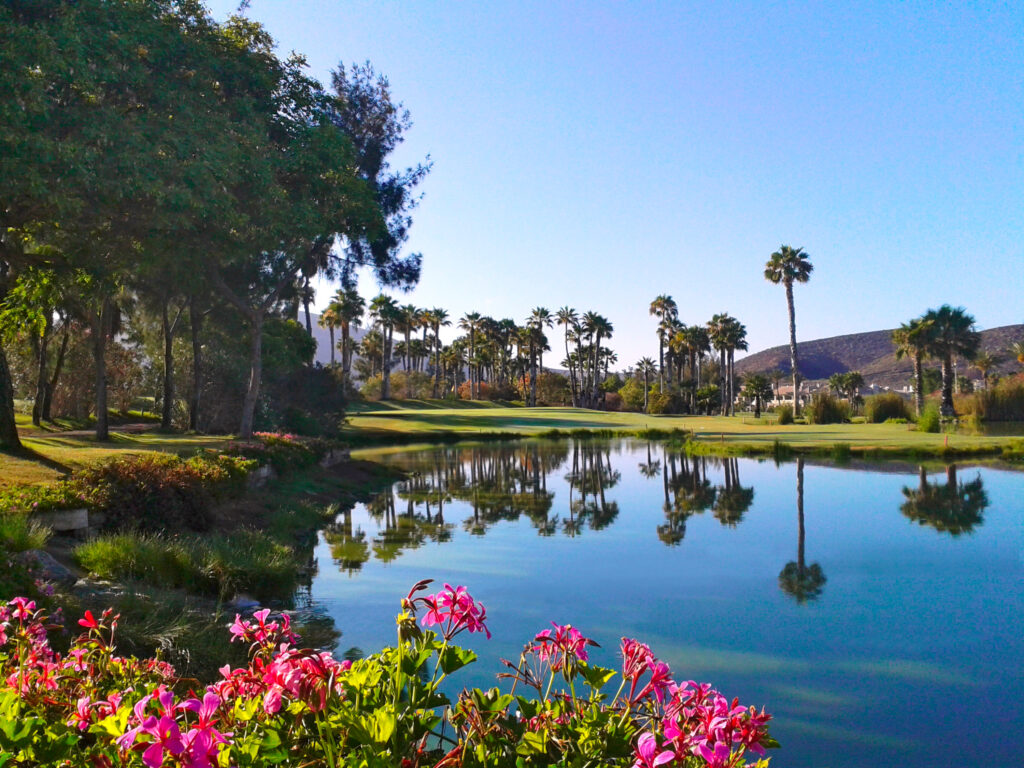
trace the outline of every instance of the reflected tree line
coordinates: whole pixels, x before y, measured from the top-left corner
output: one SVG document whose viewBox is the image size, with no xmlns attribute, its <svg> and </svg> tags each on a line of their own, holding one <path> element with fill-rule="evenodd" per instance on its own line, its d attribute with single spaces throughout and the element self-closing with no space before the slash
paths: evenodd
<svg viewBox="0 0 1024 768">
<path fill-rule="evenodd" d="M 372 537 L 353 523 L 351 510 L 340 515 L 324 532 L 334 560 L 346 573 L 356 573 L 370 558 L 389 563 L 408 550 L 450 540 L 457 526 L 474 535 L 484 535 L 495 523 L 527 518 L 541 536 L 575 536 L 609 527 L 619 515 L 619 504 L 609 497 L 623 477 L 613 465 L 614 443 L 573 441 L 556 443 L 523 443 L 482 446 L 454 446 L 407 454 L 401 460 L 410 477 L 370 501 L 366 509 L 379 528 Z M 691 456 L 647 443 L 645 460 L 638 464 L 639 475 L 662 483 L 664 520 L 657 526 L 657 536 L 667 546 L 678 546 L 685 538 L 688 519 L 709 512 L 725 527 L 736 528 L 754 502 L 754 488 L 741 484 L 739 459 Z M 966 483 L 958 480 L 955 464 L 946 468 L 946 483 L 929 483 L 925 467 L 920 468 L 918 485 L 904 488 L 901 512 L 912 521 L 956 537 L 981 525 L 988 500 L 980 476 Z M 820 596 L 827 579 L 819 563 L 807 563 L 804 505 L 804 459 L 796 460 L 797 558 L 785 564 L 778 576 L 779 589 L 802 605 Z M 559 472 L 568 486 L 567 504 L 555 508 L 555 493 L 548 490 L 548 476 Z M 458 502 L 459 519 L 450 519 L 452 502 Z M 720 478 L 717 483 L 708 478 L 711 469 Z"/>
</svg>

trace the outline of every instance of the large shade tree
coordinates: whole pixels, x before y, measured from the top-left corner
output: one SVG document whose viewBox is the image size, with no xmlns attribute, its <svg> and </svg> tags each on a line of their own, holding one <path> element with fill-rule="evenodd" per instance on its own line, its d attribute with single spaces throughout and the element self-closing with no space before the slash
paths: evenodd
<svg viewBox="0 0 1024 768">
<path fill-rule="evenodd" d="M 953 360 L 958 356 L 972 360 L 980 345 L 981 339 L 980 335 L 975 329 L 975 319 L 963 308 L 944 305 L 939 308 L 927 311 L 922 319 L 931 326 L 928 349 L 933 356 L 940 360 L 942 369 L 942 388 L 940 410 L 943 416 L 950 417 L 955 415 L 953 400 L 954 375 Z"/>
<path fill-rule="evenodd" d="M 772 253 L 765 266 L 764 275 L 765 279 L 775 284 L 782 284 L 785 289 L 789 322 L 790 361 L 793 384 L 792 402 L 795 414 L 799 414 L 799 402 L 800 376 L 798 364 L 798 353 L 796 337 L 796 324 L 793 291 L 793 283 L 807 283 L 813 270 L 813 265 L 802 248 L 794 248 L 783 244 L 778 251 Z"/>
</svg>

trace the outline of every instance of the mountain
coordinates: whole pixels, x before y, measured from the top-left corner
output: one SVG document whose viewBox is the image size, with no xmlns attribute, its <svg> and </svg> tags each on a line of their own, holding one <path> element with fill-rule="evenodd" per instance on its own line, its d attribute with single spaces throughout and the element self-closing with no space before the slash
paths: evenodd
<svg viewBox="0 0 1024 768">
<path fill-rule="evenodd" d="M 330 361 L 330 335 L 327 329 L 318 325 L 319 314 L 311 312 L 312 334 L 317 343 L 317 348 L 314 361 L 326 366 Z M 360 341 L 368 330 L 362 327 L 352 327 L 350 332 L 352 337 L 356 342 Z M 304 315 L 301 310 L 296 320 L 305 328 L 305 320 Z M 340 330 L 335 330 L 335 343 L 340 342 Z M 338 352 L 335 359 L 339 359 Z"/>
<path fill-rule="evenodd" d="M 833 337 L 798 343 L 799 368 L 807 380 L 826 379 L 833 374 L 856 370 L 862 373 L 868 385 L 874 384 L 880 387 L 901 388 L 908 383 L 912 373 L 912 363 L 908 359 L 896 361 L 891 340 L 891 329 Z M 1011 343 L 1024 339 L 1024 325 L 1010 325 L 982 331 L 982 349 L 1002 359 L 993 371 L 1002 374 L 1020 372 L 1021 366 L 1008 352 Z M 788 373 L 790 368 L 789 348 L 786 344 L 749 355 L 736 362 L 737 374 L 768 372 L 777 368 Z M 980 374 L 971 368 L 969 375 L 973 378 L 979 378 Z M 961 362 L 959 372 L 962 376 L 967 372 Z M 931 361 L 925 365 L 938 367 L 937 362 Z"/>
</svg>

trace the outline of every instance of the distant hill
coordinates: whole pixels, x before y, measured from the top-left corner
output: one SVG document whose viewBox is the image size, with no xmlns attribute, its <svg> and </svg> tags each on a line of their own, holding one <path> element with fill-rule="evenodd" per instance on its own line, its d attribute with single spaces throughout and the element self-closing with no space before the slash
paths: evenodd
<svg viewBox="0 0 1024 768">
<path fill-rule="evenodd" d="M 908 360 L 896 361 L 891 340 L 891 329 L 833 337 L 798 343 L 799 367 L 804 377 L 809 380 L 826 379 L 833 374 L 856 370 L 862 373 L 868 385 L 875 384 L 881 387 L 901 388 L 907 384 L 912 373 L 912 363 Z M 1024 325 L 1012 325 L 982 331 L 982 348 L 1003 360 L 994 370 L 1001 374 L 1021 371 L 1021 365 L 1007 353 L 1011 343 L 1024 339 Z M 788 373 L 790 369 L 789 348 L 787 344 L 752 354 L 736 362 L 736 371 L 741 374 L 770 371 L 777 368 Z M 969 374 L 973 379 L 981 376 L 972 369 Z M 959 371 L 962 376 L 967 372 L 961 364 Z M 927 364 L 937 367 L 937 362 Z"/>
</svg>

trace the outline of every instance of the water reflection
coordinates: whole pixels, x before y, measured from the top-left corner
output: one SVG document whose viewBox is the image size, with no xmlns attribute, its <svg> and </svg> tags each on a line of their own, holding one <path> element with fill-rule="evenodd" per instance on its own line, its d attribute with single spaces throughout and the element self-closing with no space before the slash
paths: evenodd
<svg viewBox="0 0 1024 768">
<path fill-rule="evenodd" d="M 900 507 L 901 512 L 911 520 L 955 537 L 972 531 L 983 523 L 983 512 L 989 503 L 980 474 L 973 480 L 966 483 L 958 482 L 956 465 L 949 465 L 946 469 L 946 484 L 928 483 L 925 467 L 919 467 L 919 482 L 917 488 L 905 487 L 901 490 L 906 501 Z"/>
<path fill-rule="evenodd" d="M 804 459 L 797 458 L 797 494 L 798 540 L 797 560 L 788 562 L 779 574 L 778 580 L 780 589 L 799 603 L 803 604 L 820 596 L 826 580 L 823 570 L 817 562 L 806 566 L 805 549 L 804 486 Z"/>
</svg>

